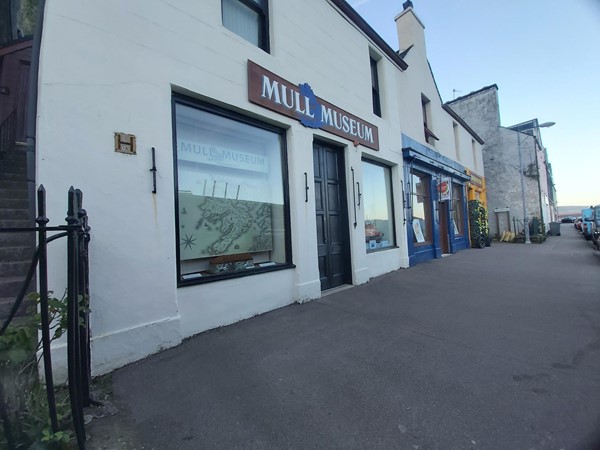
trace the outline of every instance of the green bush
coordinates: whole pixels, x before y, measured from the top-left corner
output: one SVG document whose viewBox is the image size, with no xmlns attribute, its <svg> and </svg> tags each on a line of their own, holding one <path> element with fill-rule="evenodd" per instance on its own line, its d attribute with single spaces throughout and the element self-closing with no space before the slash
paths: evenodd
<svg viewBox="0 0 600 450">
<path fill-rule="evenodd" d="M 38 339 L 40 319 L 39 314 L 32 314 L 12 322 L 0 337 L 0 410 L 2 414 L 0 418 L 0 449 L 10 449 L 9 442 L 12 441 L 15 449 L 28 449 L 32 450 L 43 449 L 70 449 L 74 441 L 73 434 L 70 430 L 70 407 L 68 391 L 64 386 L 55 389 L 55 397 L 59 430 L 54 434 L 50 421 L 46 388 L 39 378 L 38 367 L 41 343 Z M 61 299 L 49 298 L 49 314 L 52 321 L 51 332 L 51 340 L 57 339 L 66 332 L 66 301 L 64 297 Z M 38 304 L 39 294 L 35 293 L 29 296 Z"/>
<path fill-rule="evenodd" d="M 471 200 L 468 202 L 469 222 L 471 243 L 472 247 L 483 248 L 489 239 L 489 228 L 487 214 L 487 210 L 479 200 Z"/>
</svg>

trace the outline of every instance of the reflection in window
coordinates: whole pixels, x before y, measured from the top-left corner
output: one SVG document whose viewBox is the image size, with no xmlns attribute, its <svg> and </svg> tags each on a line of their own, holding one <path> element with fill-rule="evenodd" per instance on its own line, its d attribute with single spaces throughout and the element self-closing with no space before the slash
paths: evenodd
<svg viewBox="0 0 600 450">
<path fill-rule="evenodd" d="M 452 209 L 453 213 L 454 233 L 456 235 L 464 235 L 464 215 L 463 192 L 463 186 L 458 184 L 452 183 Z"/>
<path fill-rule="evenodd" d="M 367 251 L 371 251 L 395 246 L 394 224 L 393 217 L 393 206 L 391 175 L 391 168 L 368 161 L 363 160 L 362 167 L 362 176 L 363 184 L 362 201 L 364 206 L 365 224 L 365 239 Z"/>
<path fill-rule="evenodd" d="M 222 0 L 222 15 L 223 25 L 249 42 L 266 51 L 269 52 L 268 23 L 267 0 Z"/>
<path fill-rule="evenodd" d="M 413 242 L 417 244 L 428 243 L 432 243 L 432 223 L 430 197 L 430 178 L 423 174 L 417 172 L 413 172 L 411 178 L 411 200 L 412 214 Z"/>
<path fill-rule="evenodd" d="M 380 117 L 382 116 L 381 109 L 380 95 L 379 86 L 379 78 L 377 66 L 377 61 L 372 56 L 370 59 L 372 90 L 373 113 Z"/>
<path fill-rule="evenodd" d="M 431 120 L 432 122 L 431 113 L 431 102 L 427 97 L 422 94 L 421 96 L 422 108 L 423 123 L 424 127 L 424 134 L 425 140 L 429 145 L 435 146 L 435 141 L 440 139 L 432 132 L 432 127 Z"/>
<path fill-rule="evenodd" d="M 280 130 L 242 122 L 243 118 L 225 112 L 200 109 L 176 102 L 176 120 L 179 269 L 181 280 L 204 279 L 225 273 L 238 273 L 288 263 L 289 233 L 287 223 L 286 193 L 283 179 L 284 137 Z"/>
</svg>

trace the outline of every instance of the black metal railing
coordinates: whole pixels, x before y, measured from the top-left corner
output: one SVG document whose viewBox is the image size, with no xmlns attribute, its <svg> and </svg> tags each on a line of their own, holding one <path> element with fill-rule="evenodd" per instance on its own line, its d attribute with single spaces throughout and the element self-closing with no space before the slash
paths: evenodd
<svg viewBox="0 0 600 450">
<path fill-rule="evenodd" d="M 513 230 L 519 234 L 525 234 L 525 230 L 524 221 L 515 217 L 512 218 L 513 222 Z"/>
<path fill-rule="evenodd" d="M 47 245 L 56 240 L 66 237 L 67 245 L 67 340 L 69 400 L 74 431 L 79 450 L 84 450 L 86 441 L 83 408 L 90 405 L 89 387 L 91 378 L 90 362 L 89 303 L 89 253 L 90 229 L 86 210 L 82 206 L 83 195 L 81 190 L 71 187 L 68 192 L 68 201 L 66 225 L 51 227 L 47 226 L 45 189 L 41 185 L 37 192 L 38 215 L 36 219 L 37 227 L 25 228 L 0 228 L 0 233 L 19 233 L 36 232 L 38 236 L 38 245 L 34 253 L 26 278 L 18 295 L 0 329 L 0 336 L 4 333 L 22 305 L 29 286 L 38 267 L 40 322 L 43 361 L 48 409 L 52 432 L 57 433 L 59 427 L 52 368 L 51 345 L 51 320 L 49 312 Z M 10 423 L 7 423 L 7 416 L 3 413 L 2 420 L 9 448 L 17 448 L 16 443 L 10 441 Z M 48 231 L 56 233 L 48 237 Z M 1 403 L 0 407 L 3 411 L 5 405 Z"/>
<path fill-rule="evenodd" d="M 3 159 L 4 157 L 10 150 L 15 143 L 16 129 L 17 115 L 17 111 L 16 109 L 11 113 L 4 119 L 0 125 L 0 159 Z"/>
</svg>

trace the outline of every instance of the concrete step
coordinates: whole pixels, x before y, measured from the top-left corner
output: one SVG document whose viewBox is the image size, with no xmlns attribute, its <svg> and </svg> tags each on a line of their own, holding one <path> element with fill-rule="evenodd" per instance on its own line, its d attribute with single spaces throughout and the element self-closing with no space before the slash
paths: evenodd
<svg viewBox="0 0 600 450">
<path fill-rule="evenodd" d="M 13 174 L 11 175 L 25 176 L 27 170 L 26 166 L 14 165 L 9 165 L 1 163 L 0 164 L 0 172 L 4 175 L 8 175 Z"/>
<path fill-rule="evenodd" d="M 28 186 L 27 179 L 21 176 L 22 179 L 16 179 L 18 180 L 10 179 L 4 179 L 0 172 L 0 189 L 20 189 L 27 190 Z"/>
<path fill-rule="evenodd" d="M 6 247 L 27 246 L 31 246 L 35 241 L 35 232 L 20 232 L 14 233 L 0 233 L 0 246 Z"/>
<path fill-rule="evenodd" d="M 24 188 L 4 188 L 0 187 L 0 198 L 11 199 L 22 199 L 26 201 L 28 200 L 28 193 L 26 185 Z"/>
<path fill-rule="evenodd" d="M 17 297 L 0 297 L 0 320 L 4 320 L 8 316 L 13 305 Z M 35 312 L 34 307 L 34 302 L 25 297 L 21 306 L 14 319 L 18 321 L 18 317 L 22 317 L 26 315 L 31 314 Z"/>
<path fill-rule="evenodd" d="M 30 219 L 29 214 L 29 209 L 21 208 L 17 209 L 13 208 L 0 207 L 0 220 L 26 220 Z"/>
<path fill-rule="evenodd" d="M 1 218 L 0 219 L 0 228 L 14 228 L 35 227 L 37 224 L 32 220 L 27 220 L 23 219 L 19 220 L 9 220 Z"/>
<path fill-rule="evenodd" d="M 0 246 L 0 261 L 5 262 L 9 262 L 29 260 L 33 259 L 34 250 L 34 246 Z"/>
<path fill-rule="evenodd" d="M 23 209 L 27 208 L 28 204 L 27 199 L 19 198 L 2 198 L 0 195 L 0 209 L 4 208 L 17 209 Z"/>
<path fill-rule="evenodd" d="M 4 277 L 0 278 L 0 298 L 7 298 L 16 297 L 16 296 L 22 288 L 23 284 L 26 278 L 22 276 L 14 276 L 12 277 Z"/>
<path fill-rule="evenodd" d="M 27 181 L 27 178 L 26 173 L 19 173 L 5 172 L 2 168 L 2 166 L 0 166 L 0 181 Z"/>
<path fill-rule="evenodd" d="M 27 274 L 31 261 L 17 261 L 15 262 L 0 262 L 0 280 L 4 277 L 23 277 Z"/>
<path fill-rule="evenodd" d="M 0 161 L 2 165 L 25 165 L 27 161 L 27 153 L 24 151 L 8 151 Z"/>
</svg>

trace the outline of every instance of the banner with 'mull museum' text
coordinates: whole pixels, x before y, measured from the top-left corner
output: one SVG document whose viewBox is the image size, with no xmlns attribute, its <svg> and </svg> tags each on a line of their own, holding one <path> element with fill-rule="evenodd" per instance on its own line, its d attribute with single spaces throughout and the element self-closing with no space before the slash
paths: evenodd
<svg viewBox="0 0 600 450">
<path fill-rule="evenodd" d="M 315 96 L 309 84 L 305 83 L 297 86 L 256 64 L 248 59 L 248 95 L 251 102 L 300 121 L 302 125 L 311 128 L 321 129 L 351 141 L 356 145 L 361 145 L 379 151 L 379 140 L 377 127 Z"/>
</svg>

